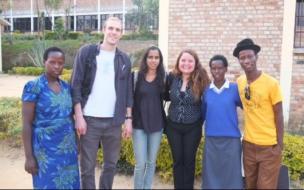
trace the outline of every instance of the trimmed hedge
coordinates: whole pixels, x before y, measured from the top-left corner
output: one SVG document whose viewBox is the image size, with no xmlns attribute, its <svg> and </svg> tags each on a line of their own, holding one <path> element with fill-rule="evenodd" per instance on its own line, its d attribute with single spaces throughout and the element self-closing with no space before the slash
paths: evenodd
<svg viewBox="0 0 304 190">
<path fill-rule="evenodd" d="M 40 75 L 44 72 L 44 68 L 42 67 L 13 67 L 12 70 L 8 71 L 9 74 L 26 75 L 31 75 L 36 76 Z"/>
<path fill-rule="evenodd" d="M 0 98 L 0 139 L 13 139 L 16 145 L 21 145 L 21 131 L 22 127 L 21 120 L 21 102 L 19 98 Z M 292 180 L 304 180 L 304 137 L 302 136 L 285 133 L 284 140 L 283 163 L 288 166 L 290 172 L 290 176 Z M 168 143 L 167 139 L 164 134 L 162 139 L 158 155 L 156 168 L 160 176 L 163 180 L 168 181 L 172 179 L 172 158 L 170 149 Z M 118 171 L 128 174 L 132 175 L 135 162 L 131 138 L 126 140 L 122 140 L 121 154 L 118 166 Z M 195 175 L 198 176 L 202 173 L 202 161 L 204 140 L 203 137 L 199 146 L 197 155 L 196 160 L 196 166 Z M 101 163 L 102 161 L 102 151 L 99 150 L 98 155 L 98 162 Z"/>
<path fill-rule="evenodd" d="M 19 98 L 0 98 L 0 140 L 9 139 L 9 140 L 13 140 L 15 146 L 16 145 L 21 145 L 21 135 L 22 127 L 21 108 L 21 102 Z"/>
<path fill-rule="evenodd" d="M 283 164 L 288 166 L 290 174 L 290 178 L 295 181 L 304 179 L 304 136 L 292 135 L 285 132 L 284 139 Z M 156 165 L 156 169 L 159 175 L 164 181 L 168 181 L 172 180 L 173 172 L 173 162 L 170 148 L 167 139 L 165 135 L 163 135 L 159 151 Z M 125 164 L 124 168 L 130 166 L 128 165 L 133 165 L 132 171 L 128 171 L 125 173 L 133 173 L 133 169 L 135 164 L 135 160 L 132 146 L 132 142 L 129 138 L 128 140 L 123 140 L 122 143 L 120 162 Z M 202 169 L 202 165 L 204 142 L 203 136 L 198 149 L 196 157 L 196 161 L 195 176 L 197 177 L 201 175 Z M 102 153 L 101 150 L 98 154 L 98 161 L 102 164 Z"/>
<path fill-rule="evenodd" d="M 304 140 L 303 136 L 295 135 L 293 135 L 286 133 L 284 137 L 284 145 L 283 158 L 283 162 L 289 169 L 291 175 L 291 179 L 294 180 L 304 179 Z"/>
<path fill-rule="evenodd" d="M 102 40 L 104 35 L 103 33 L 91 32 L 90 30 L 88 31 L 83 31 L 73 32 L 75 31 L 64 32 L 64 39 L 69 40 L 80 40 L 83 38 L 84 34 L 88 34 L 90 40 L 94 40 L 99 39 L 97 40 Z M 158 38 L 158 34 L 155 34 L 149 31 L 144 31 L 140 32 L 134 32 L 128 33 L 122 36 L 121 40 L 157 40 Z M 3 41 L 5 42 L 13 40 L 32 40 L 37 39 L 42 37 L 37 34 L 34 35 L 30 34 L 23 33 L 17 32 L 15 32 L 11 34 L 9 33 L 4 33 L 2 36 Z M 49 40 L 57 40 L 58 36 L 55 31 L 45 30 L 44 33 L 44 39 Z"/>
<path fill-rule="evenodd" d="M 3 67 L 3 71 L 6 72 L 14 67 L 34 66 L 28 54 L 32 51 L 31 50 L 34 45 L 34 41 L 26 40 L 14 40 L 12 45 L 7 41 L 3 41 L 2 46 Z M 79 35 L 80 39 L 74 40 L 45 40 L 47 47 L 54 46 L 60 47 L 65 53 L 65 68 L 71 69 L 74 62 L 74 59 L 79 47 L 85 44 L 96 43 L 102 39 L 102 35 L 95 33 L 91 37 L 83 34 Z M 137 54 L 138 50 L 148 47 L 152 44 L 156 45 L 157 43 L 155 40 L 151 41 L 140 41 L 136 40 L 132 41 L 126 41 L 122 40 L 119 44 L 119 48 L 124 51 L 130 55 Z M 70 33 L 71 36 L 75 34 Z"/>
<path fill-rule="evenodd" d="M 11 74 L 24 75 L 30 75 L 37 76 L 41 75 L 44 71 L 44 68 L 42 67 L 14 67 L 7 73 Z M 61 79 L 67 81 L 67 83 L 70 79 L 72 71 L 71 69 L 63 69 L 62 75 L 60 77 Z"/>
</svg>

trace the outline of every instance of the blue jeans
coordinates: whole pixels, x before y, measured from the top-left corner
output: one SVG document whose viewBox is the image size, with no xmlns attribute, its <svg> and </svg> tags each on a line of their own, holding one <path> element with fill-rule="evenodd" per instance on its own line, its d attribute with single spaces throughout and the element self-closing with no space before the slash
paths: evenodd
<svg viewBox="0 0 304 190">
<path fill-rule="evenodd" d="M 140 129 L 133 129 L 133 147 L 135 155 L 136 162 L 134 172 L 134 189 L 151 189 L 156 165 L 156 160 L 158 151 L 162 136 L 163 130 L 152 133 L 146 133 L 144 130 Z"/>
</svg>

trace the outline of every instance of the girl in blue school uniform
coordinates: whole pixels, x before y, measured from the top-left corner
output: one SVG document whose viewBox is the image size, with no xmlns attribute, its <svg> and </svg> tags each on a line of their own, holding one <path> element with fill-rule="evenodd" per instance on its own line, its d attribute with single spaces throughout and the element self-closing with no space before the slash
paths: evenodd
<svg viewBox="0 0 304 190">
<path fill-rule="evenodd" d="M 210 69 L 213 78 L 212 82 L 202 95 L 202 108 L 203 118 L 205 118 L 205 143 L 203 161 L 202 189 L 243 189 L 241 167 L 241 139 L 240 141 L 241 134 L 238 126 L 237 107 L 242 107 L 242 106 L 238 91 L 237 84 L 228 81 L 225 77 L 228 65 L 227 59 L 221 55 L 216 55 L 210 59 L 209 65 Z"/>
</svg>

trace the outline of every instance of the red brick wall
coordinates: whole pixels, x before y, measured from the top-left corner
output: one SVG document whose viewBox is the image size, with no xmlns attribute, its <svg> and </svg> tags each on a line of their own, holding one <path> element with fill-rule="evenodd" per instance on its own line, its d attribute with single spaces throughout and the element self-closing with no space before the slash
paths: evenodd
<svg viewBox="0 0 304 190">
<path fill-rule="evenodd" d="M 297 130 L 301 129 L 304 133 L 304 80 L 304 65 L 295 63 L 299 60 L 304 61 L 304 54 L 294 54 L 293 68 L 291 69 L 293 70 L 292 75 L 292 81 L 290 105 L 290 112 L 289 125 L 293 130 Z"/>
<path fill-rule="evenodd" d="M 284 0 L 247 0 L 247 1 L 233 0 L 170 0 L 169 11 L 169 65 L 173 66 L 179 53 L 182 49 L 189 48 L 196 50 L 200 58 L 203 65 L 209 72 L 208 63 L 209 59 L 215 54 L 223 54 L 228 58 L 229 64 L 229 68 L 228 79 L 235 80 L 237 76 L 243 73 L 237 59 L 232 56 L 233 49 L 240 40 L 246 37 L 250 37 L 263 48 L 259 54 L 258 67 L 265 72 L 270 74 L 279 80 L 280 76 L 281 51 L 283 27 L 283 18 Z M 295 54 L 293 67 L 290 109 L 289 116 L 289 128 L 297 130 L 301 127 L 302 131 L 304 126 L 304 66 L 294 63 L 298 60 L 304 60 L 304 55 Z M 290 89 L 281 89 L 285 91 Z"/>
<path fill-rule="evenodd" d="M 245 1 L 233 0 L 170 0 L 169 11 L 169 65 L 175 64 L 179 51 L 185 48 L 190 48 L 197 51 L 203 65 L 207 66 L 210 58 L 215 54 L 222 54 L 226 56 L 230 64 L 229 69 L 228 78 L 232 80 L 242 73 L 239 63 L 232 55 L 233 50 L 237 42 L 246 37 L 250 37 L 263 48 L 259 55 L 258 65 L 261 69 L 279 79 L 280 71 L 280 58 L 282 38 L 283 18 L 283 0 L 249 0 Z"/>
</svg>

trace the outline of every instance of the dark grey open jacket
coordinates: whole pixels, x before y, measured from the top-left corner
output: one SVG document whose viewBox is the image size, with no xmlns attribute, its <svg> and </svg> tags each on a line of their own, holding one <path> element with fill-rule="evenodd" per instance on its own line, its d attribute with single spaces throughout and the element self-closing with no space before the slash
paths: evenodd
<svg viewBox="0 0 304 190">
<path fill-rule="evenodd" d="M 99 44 L 83 45 L 78 51 L 75 57 L 72 75 L 71 80 L 71 84 L 73 105 L 81 102 L 82 109 L 86 104 L 94 82 L 96 73 L 96 57 L 99 53 Z M 133 107 L 133 92 L 132 85 L 131 64 L 130 60 L 127 54 L 124 53 L 117 48 L 115 52 L 114 62 L 115 76 L 115 83 L 116 99 L 113 123 L 114 126 L 119 126 L 125 121 L 126 109 L 128 107 Z M 95 105 L 100 107 L 104 105 L 102 105 Z"/>
</svg>

